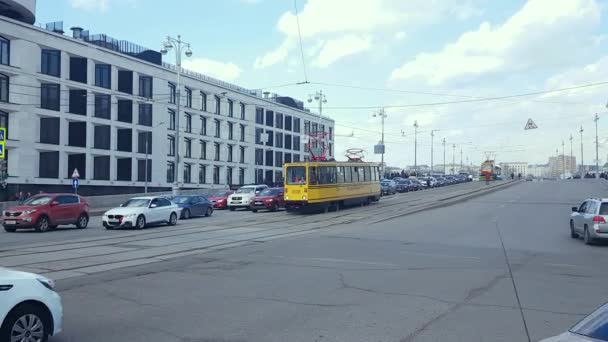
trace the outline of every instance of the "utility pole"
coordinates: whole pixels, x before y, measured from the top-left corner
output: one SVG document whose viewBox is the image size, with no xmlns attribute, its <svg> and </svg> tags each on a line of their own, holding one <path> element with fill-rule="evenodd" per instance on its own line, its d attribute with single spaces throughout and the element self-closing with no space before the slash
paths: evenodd
<svg viewBox="0 0 608 342">
<path fill-rule="evenodd" d="M 168 36 L 162 47 L 160 51 L 162 55 L 166 55 L 171 48 L 175 48 L 176 66 L 176 71 L 177 75 L 176 82 L 176 103 L 177 107 L 175 119 L 175 170 L 174 185 L 172 191 L 173 195 L 178 195 L 180 187 L 179 179 L 180 177 L 180 165 L 181 161 L 179 155 L 180 139 L 179 135 L 180 129 L 179 118 L 180 120 L 181 89 L 181 67 L 182 53 L 183 51 L 187 58 L 192 56 L 192 52 L 190 48 L 190 44 L 181 40 L 180 34 L 175 38 Z"/>
<path fill-rule="evenodd" d="M 317 130 L 314 132 L 316 141 L 316 147 L 319 148 L 319 147 L 323 149 L 322 155 L 324 152 L 324 148 L 322 140 L 324 138 L 323 133 L 325 133 L 320 131 L 321 127 L 322 117 L 323 104 L 328 102 L 325 95 L 321 90 L 313 94 L 309 95 L 308 102 L 310 103 L 314 100 L 318 101 L 318 110 L 319 112 L 317 126 Z M 311 157 L 315 158 L 320 156 L 314 156 L 311 152 Z M 313 145 L 309 143 L 309 147 Z"/>
<path fill-rule="evenodd" d="M 453 144 L 453 155 L 452 170 L 452 174 L 455 174 L 455 154 L 456 144 Z"/>
<path fill-rule="evenodd" d="M 583 128 L 582 124 L 579 133 L 580 131 L 580 138 L 581 156 L 581 177 L 583 177 L 584 169 L 583 149 Z"/>
<path fill-rule="evenodd" d="M 595 178 L 599 178 L 599 149 L 598 130 L 598 126 L 599 116 L 596 112 L 594 120 L 595 122 L 595 130 L 596 136 L 595 140 L 596 150 L 596 174 Z"/>
<path fill-rule="evenodd" d="M 443 157 L 444 173 L 443 171 L 444 177 L 446 174 L 446 140 L 447 139 L 443 138 Z"/>
<path fill-rule="evenodd" d="M 384 127 L 385 119 L 387 116 L 383 107 L 378 113 L 374 113 L 372 117 L 376 117 L 379 116 L 381 120 L 381 140 L 380 144 L 382 145 L 381 158 L 381 169 L 382 177 L 384 177 L 385 166 L 384 163 L 384 155 L 385 151 L 384 138 L 385 133 L 384 132 Z"/>
<path fill-rule="evenodd" d="M 565 169 L 565 144 L 563 139 L 562 142 L 562 176 L 564 180 L 566 178 L 565 175 L 566 174 Z"/>
<path fill-rule="evenodd" d="M 573 137 L 571 133 L 569 138 L 570 142 L 570 145 L 571 149 L 569 165 L 569 170 L 572 174 L 573 173 L 576 171 L 572 171 L 573 153 Z M 576 165 L 577 164 L 573 165 L 576 166 Z M 575 166 L 574 169 L 576 168 Z M 572 176 L 574 176 L 573 174 Z"/>
<path fill-rule="evenodd" d="M 434 132 L 440 131 L 438 130 L 431 130 L 431 168 L 430 172 L 432 176 L 433 173 L 434 171 L 433 167 L 434 168 L 433 164 L 434 162 Z"/>
<path fill-rule="evenodd" d="M 415 130 L 415 155 L 414 166 L 414 170 L 417 178 L 418 175 L 417 168 L 417 133 L 418 126 L 417 121 L 416 119 L 413 126 Z"/>
<path fill-rule="evenodd" d="M 463 168 L 463 151 L 461 146 L 460 151 L 460 169 L 459 171 L 461 172 Z"/>
</svg>

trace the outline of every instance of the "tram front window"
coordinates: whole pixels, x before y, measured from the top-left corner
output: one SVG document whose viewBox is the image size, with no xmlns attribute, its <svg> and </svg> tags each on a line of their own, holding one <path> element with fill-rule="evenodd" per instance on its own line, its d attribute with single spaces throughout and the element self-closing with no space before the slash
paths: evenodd
<svg viewBox="0 0 608 342">
<path fill-rule="evenodd" d="M 291 166 L 287 168 L 287 174 L 286 181 L 288 185 L 291 185 L 306 184 L 306 168 L 303 166 Z"/>
</svg>

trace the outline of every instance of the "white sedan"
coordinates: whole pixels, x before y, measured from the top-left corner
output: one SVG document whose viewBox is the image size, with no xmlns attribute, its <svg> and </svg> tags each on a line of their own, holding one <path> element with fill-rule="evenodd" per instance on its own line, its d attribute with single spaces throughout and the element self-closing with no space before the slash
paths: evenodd
<svg viewBox="0 0 608 342">
<path fill-rule="evenodd" d="M 0 267 L 0 341 L 26 341 L 43 342 L 47 340 L 49 336 L 58 334 L 61 330 L 63 313 L 60 296 L 54 291 L 54 281 L 39 275 Z"/>
<path fill-rule="evenodd" d="M 134 227 L 138 229 L 143 229 L 147 224 L 160 223 L 166 223 L 169 225 L 174 225 L 176 224 L 181 211 L 177 204 L 173 203 L 166 198 L 161 196 L 149 196 L 147 197 L 136 197 L 128 200 L 119 207 L 111 209 L 104 214 L 102 219 L 103 225 L 106 229 L 110 229 L 126 227 Z"/>
</svg>

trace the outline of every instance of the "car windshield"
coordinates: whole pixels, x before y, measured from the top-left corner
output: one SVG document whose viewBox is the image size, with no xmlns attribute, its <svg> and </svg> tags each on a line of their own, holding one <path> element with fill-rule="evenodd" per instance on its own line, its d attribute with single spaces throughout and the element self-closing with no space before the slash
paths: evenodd
<svg viewBox="0 0 608 342">
<path fill-rule="evenodd" d="M 230 193 L 229 191 L 221 190 L 222 191 L 218 191 L 212 194 L 210 197 L 227 197 Z"/>
<path fill-rule="evenodd" d="M 177 196 L 173 198 L 172 201 L 173 202 L 177 204 L 181 204 L 188 203 L 192 197 L 188 196 Z"/>
<path fill-rule="evenodd" d="M 605 304 L 599 308 L 595 311 L 583 319 L 573 327 L 569 331 L 573 333 L 585 336 L 599 340 L 604 341 L 608 341 L 608 304 Z"/>
<path fill-rule="evenodd" d="M 260 194 L 260 196 L 275 196 L 279 194 L 280 190 L 276 189 L 264 189 Z"/>
<path fill-rule="evenodd" d="M 52 197 L 46 196 L 35 196 L 27 199 L 23 204 L 32 206 L 45 205 L 49 203 L 51 201 Z"/>
<path fill-rule="evenodd" d="M 148 207 L 150 200 L 148 199 L 130 199 L 122 204 L 121 207 Z"/>
<path fill-rule="evenodd" d="M 304 166 L 291 166 L 287 167 L 287 172 L 286 183 L 289 185 L 306 184 L 306 170 Z"/>
<path fill-rule="evenodd" d="M 236 193 L 241 194 L 250 193 L 254 193 L 255 189 L 256 188 L 250 187 L 242 187 L 244 188 L 239 188 L 236 192 Z"/>
</svg>

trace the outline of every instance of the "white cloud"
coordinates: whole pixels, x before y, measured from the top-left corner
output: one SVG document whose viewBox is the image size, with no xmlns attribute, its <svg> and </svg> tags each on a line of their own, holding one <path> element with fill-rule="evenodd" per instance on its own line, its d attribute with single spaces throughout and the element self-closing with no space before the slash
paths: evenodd
<svg viewBox="0 0 608 342">
<path fill-rule="evenodd" d="M 109 5 L 109 0 L 70 0 L 72 7 L 80 9 L 91 10 L 96 10 L 105 11 L 108 9 Z"/>
<path fill-rule="evenodd" d="M 359 53 L 370 49 L 372 45 L 372 41 L 370 37 L 351 35 L 348 35 L 327 41 L 321 49 L 317 57 L 313 62 L 313 65 L 323 68 L 347 56 Z"/>
<path fill-rule="evenodd" d="M 501 25 L 493 26 L 487 22 L 482 23 L 477 30 L 464 33 L 456 41 L 445 46 L 441 51 L 433 53 L 421 53 L 412 61 L 407 62 L 392 72 L 391 79 L 422 79 L 432 86 L 441 85 L 449 81 L 482 74 L 514 70 L 522 70 L 539 65 L 545 65 L 549 59 L 554 65 L 573 57 L 570 51 L 584 47 L 589 39 L 589 31 L 598 25 L 599 21 L 598 7 L 594 0 L 573 0 L 565 1 L 543 0 L 533 0 L 526 3 L 520 10 Z"/>
<path fill-rule="evenodd" d="M 204 58 L 195 58 L 190 60 L 185 60 L 182 64 L 184 68 L 188 69 L 223 80 L 232 81 L 239 78 L 242 70 L 239 66 L 231 62 L 222 62 Z"/>
<path fill-rule="evenodd" d="M 407 33 L 403 31 L 399 31 L 394 34 L 394 38 L 397 40 L 403 40 L 407 37 Z"/>
<path fill-rule="evenodd" d="M 292 44 L 291 40 L 285 40 L 279 47 L 274 50 L 268 52 L 261 57 L 256 58 L 254 65 L 254 69 L 263 69 L 284 61 L 288 58 L 289 50 L 293 44 Z"/>
</svg>

